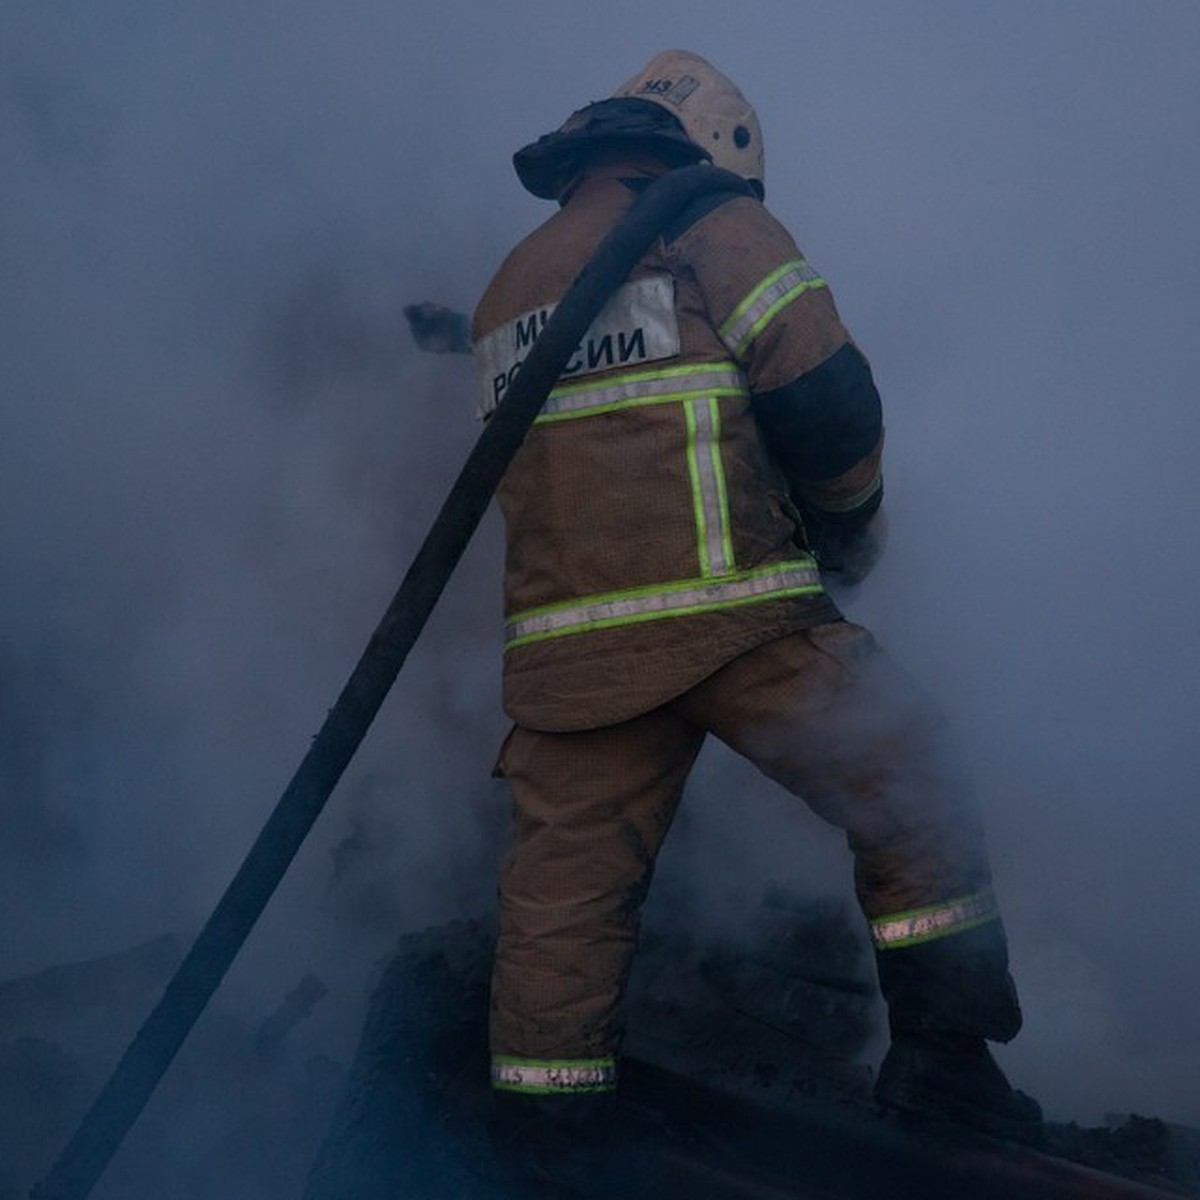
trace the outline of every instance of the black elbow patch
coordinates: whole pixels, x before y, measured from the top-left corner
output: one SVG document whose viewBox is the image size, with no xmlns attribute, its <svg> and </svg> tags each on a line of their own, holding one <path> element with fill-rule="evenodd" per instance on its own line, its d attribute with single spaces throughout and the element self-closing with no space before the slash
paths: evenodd
<svg viewBox="0 0 1200 1200">
<path fill-rule="evenodd" d="M 812 482 L 834 479 L 865 458 L 875 446 L 882 432 L 882 406 L 867 360 L 856 347 L 848 343 L 821 364 L 784 387 L 753 395 L 752 409 L 771 451 L 790 478 Z"/>
</svg>

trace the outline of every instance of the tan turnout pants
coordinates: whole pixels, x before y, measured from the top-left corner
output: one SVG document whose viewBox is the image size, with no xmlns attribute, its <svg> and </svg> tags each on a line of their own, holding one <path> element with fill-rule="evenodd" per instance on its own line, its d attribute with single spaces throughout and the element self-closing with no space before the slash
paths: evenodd
<svg viewBox="0 0 1200 1200">
<path fill-rule="evenodd" d="M 621 997 L 637 936 L 639 914 L 657 853 L 668 831 L 690 769 L 707 734 L 715 735 L 809 805 L 820 817 L 845 830 L 854 857 L 856 893 L 872 928 L 929 934 L 921 915 L 960 898 L 988 893 L 989 874 L 980 826 L 943 758 L 940 718 L 907 677 L 887 659 L 864 628 L 838 621 L 777 639 L 744 654 L 668 705 L 619 725 L 582 732 L 548 733 L 515 727 L 502 753 L 501 767 L 512 788 L 516 837 L 501 877 L 501 928 L 492 986 L 491 1042 L 494 1059 L 515 1064 L 496 1086 L 536 1091 L 561 1082 L 560 1072 L 521 1073 L 527 1063 L 571 1064 L 610 1061 L 619 1047 Z M 566 1077 L 568 1083 L 593 1081 L 601 1091 L 610 1077 L 585 1071 Z"/>
</svg>

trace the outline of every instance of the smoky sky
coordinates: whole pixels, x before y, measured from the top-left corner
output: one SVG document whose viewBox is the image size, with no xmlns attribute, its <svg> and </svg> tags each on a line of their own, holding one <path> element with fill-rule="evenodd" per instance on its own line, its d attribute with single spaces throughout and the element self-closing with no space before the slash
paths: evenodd
<svg viewBox="0 0 1200 1200">
<path fill-rule="evenodd" d="M 874 578 L 845 604 L 938 698 L 959 731 L 985 812 L 1027 1025 L 1003 1062 L 1057 1119 L 1135 1110 L 1200 1125 L 1196 1095 L 1200 814 L 1200 630 L 1194 458 L 1200 441 L 1200 259 L 1194 225 L 1200 199 L 1200 9 L 1168 2 L 920 3 L 507 5 L 408 3 L 158 5 L 12 4 L 0 11 L 0 875 L 0 978 L 199 925 L 266 817 L 370 634 L 476 433 L 468 362 L 421 355 L 408 343 L 401 308 L 427 298 L 468 310 L 510 246 L 551 210 L 518 189 L 509 156 L 670 45 L 696 49 L 737 80 L 760 113 L 767 142 L 767 202 L 826 277 L 885 397 L 890 547 Z M 226 986 L 236 998 L 319 966 L 351 999 L 396 932 L 469 912 L 489 896 L 506 800 L 488 774 L 506 723 L 499 706 L 499 528 L 489 516 L 367 743 Z M 675 842 L 663 855 L 663 884 L 713 922 L 767 878 L 847 893 L 849 865 L 839 840 L 730 757 L 704 756 Z"/>
</svg>

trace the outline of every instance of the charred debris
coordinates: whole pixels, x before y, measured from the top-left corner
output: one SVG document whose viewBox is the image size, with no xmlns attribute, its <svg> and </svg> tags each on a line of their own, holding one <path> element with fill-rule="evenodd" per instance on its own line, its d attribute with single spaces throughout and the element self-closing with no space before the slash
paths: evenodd
<svg viewBox="0 0 1200 1200">
<path fill-rule="evenodd" d="M 773 888 L 736 940 L 647 927 L 628 992 L 627 1087 L 641 1102 L 712 1131 L 702 1145 L 664 1150 L 681 1196 L 813 1199 L 885 1194 L 937 1197 L 1074 1197 L 1101 1200 L 1200 1195 L 1200 1136 L 1150 1117 L 1127 1116 L 1098 1129 L 1054 1124 L 1040 1153 L 936 1129 L 906 1127 L 874 1109 L 868 1056 L 881 1019 L 867 948 L 851 914 L 840 901 L 808 901 Z M 490 919 L 455 922 L 404 935 L 376 976 L 355 1058 L 348 1068 L 309 1053 L 295 1031 L 324 999 L 327 985 L 313 974 L 281 990 L 277 1007 L 250 1021 L 216 1007 L 94 1192 L 98 1200 L 168 1194 L 181 1200 L 333 1200 L 466 1196 L 459 1172 L 487 1109 L 486 989 L 494 931 Z M 121 953 L 0 983 L 0 1200 L 21 1200 L 78 1120 L 124 1040 L 149 1008 L 181 957 L 177 941 L 166 936 Z"/>
<path fill-rule="evenodd" d="M 950 1130 L 906 1125 L 880 1113 L 871 1099 L 872 1071 L 863 1061 L 882 1017 L 865 940 L 842 901 L 809 901 L 769 888 L 750 928 L 736 939 L 702 940 L 688 933 L 645 930 L 628 990 L 625 1085 L 630 1096 L 664 1113 L 665 1120 L 706 1130 L 698 1144 L 664 1146 L 675 1195 L 773 1200 L 846 1200 L 887 1195 L 935 1200 L 945 1197 L 1111 1200 L 1200 1195 L 1200 1137 L 1151 1117 L 1116 1117 L 1108 1128 L 1049 1125 L 1046 1145 L 1037 1152 Z M 466 1132 L 482 1123 L 485 1110 L 487 977 L 494 931 L 486 920 L 448 924 L 404 937 L 372 996 L 361 1040 L 337 1111 L 309 1178 L 302 1200 L 383 1200 L 400 1194 L 436 1198 L 470 1194 L 458 1172 L 479 1143 Z"/>
</svg>

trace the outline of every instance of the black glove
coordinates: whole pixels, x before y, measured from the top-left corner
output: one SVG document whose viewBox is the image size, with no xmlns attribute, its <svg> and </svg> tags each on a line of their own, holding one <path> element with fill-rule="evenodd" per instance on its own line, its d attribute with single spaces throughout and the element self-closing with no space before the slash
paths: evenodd
<svg viewBox="0 0 1200 1200">
<path fill-rule="evenodd" d="M 869 574 L 884 551 L 887 539 L 887 520 L 882 511 L 878 511 L 866 524 L 852 525 L 823 521 L 810 515 L 804 520 L 810 548 L 822 571 L 837 574 L 840 583 L 849 586 L 858 584 Z"/>
<path fill-rule="evenodd" d="M 431 302 L 425 302 L 420 304 L 408 305 L 403 310 L 414 339 L 421 350 L 437 353 L 471 353 L 470 321 L 467 315 Z"/>
</svg>

